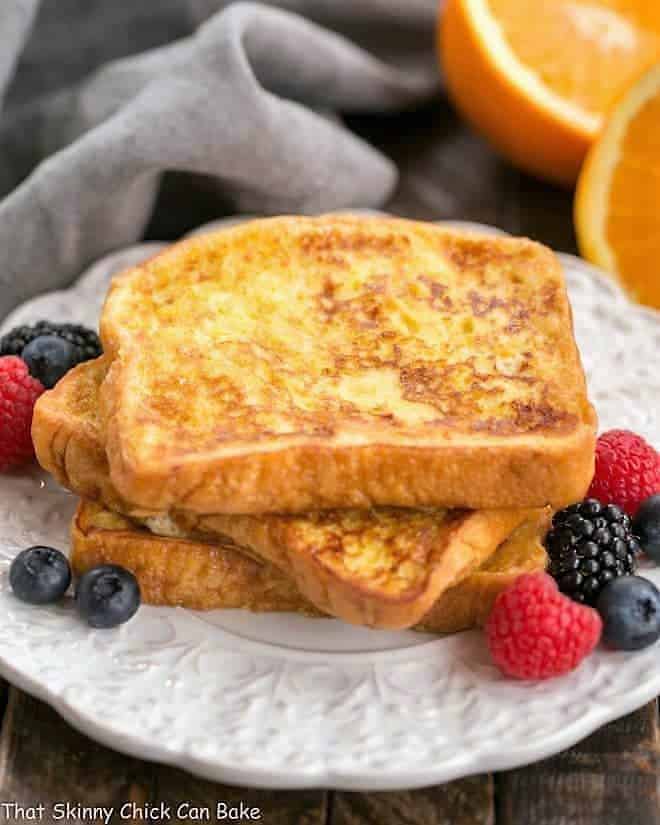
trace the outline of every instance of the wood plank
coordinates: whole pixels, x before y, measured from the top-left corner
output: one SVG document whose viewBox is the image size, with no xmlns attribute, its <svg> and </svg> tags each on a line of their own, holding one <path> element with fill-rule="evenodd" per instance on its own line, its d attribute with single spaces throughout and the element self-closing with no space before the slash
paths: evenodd
<svg viewBox="0 0 660 825">
<path fill-rule="evenodd" d="M 557 756 L 527 768 L 498 775 L 496 779 L 498 825 L 604 825 L 660 825 L 660 800 L 658 794 L 658 783 L 660 776 L 660 743 L 656 702 L 601 729 L 578 745 Z"/>
<path fill-rule="evenodd" d="M 261 809 L 261 821 L 273 825 L 324 825 L 327 818 L 327 795 L 324 791 L 280 792 L 237 788 L 203 781 L 174 768 L 144 762 L 118 753 L 95 743 L 66 724 L 49 706 L 11 687 L 0 743 L 0 802 L 11 801 L 23 806 L 42 804 L 46 807 L 42 823 L 56 822 L 54 804 L 64 801 L 83 806 L 101 806 L 113 808 L 112 822 L 143 822 L 143 807 L 169 807 L 171 823 L 194 821 L 192 808 L 209 811 L 209 821 L 215 821 L 218 802 L 225 802 L 229 807 L 244 806 Z M 0 805 L 0 824 L 15 822 L 17 817 Z M 65 819 L 66 823 L 83 823 L 82 812 L 74 812 Z M 138 811 L 120 812 L 125 803 L 134 803 Z M 159 822 L 157 812 L 146 821 Z"/>
<path fill-rule="evenodd" d="M 321 790 L 290 791 L 275 791 L 228 786 L 205 781 L 177 769 L 166 766 L 156 766 L 155 800 L 170 807 L 172 817 L 170 823 L 191 822 L 192 812 L 184 806 L 191 804 L 215 813 L 219 803 L 223 803 L 229 808 L 237 809 L 242 804 L 249 808 L 257 808 L 261 818 L 256 821 L 270 825 L 326 825 L 329 793 Z M 229 811 L 225 808 L 219 813 L 227 815 Z M 240 821 L 246 822 L 251 821 L 246 817 Z"/>
<path fill-rule="evenodd" d="M 440 786 L 408 792 L 385 792 L 367 794 L 336 792 L 331 807 L 329 825 L 491 825 L 495 823 L 493 781 L 491 776 L 478 776 L 452 782 Z"/>
<path fill-rule="evenodd" d="M 4 680 L 0 677 L 0 729 L 1 731 L 2 721 L 3 721 L 7 705 L 9 690 L 9 684 Z"/>
<path fill-rule="evenodd" d="M 144 803 L 152 797 L 153 770 L 150 765 L 122 755 L 96 744 L 70 727 L 48 706 L 11 687 L 0 743 L 0 802 L 14 802 L 23 806 L 43 804 L 45 809 L 41 823 L 56 822 L 54 804 L 68 801 L 82 805 L 119 807 L 126 802 Z M 0 823 L 16 823 L 17 817 L 0 806 Z M 83 817 L 73 814 L 59 821 L 72 825 L 83 822 Z M 122 820 L 116 815 L 112 821 L 138 821 L 132 819 Z"/>
</svg>

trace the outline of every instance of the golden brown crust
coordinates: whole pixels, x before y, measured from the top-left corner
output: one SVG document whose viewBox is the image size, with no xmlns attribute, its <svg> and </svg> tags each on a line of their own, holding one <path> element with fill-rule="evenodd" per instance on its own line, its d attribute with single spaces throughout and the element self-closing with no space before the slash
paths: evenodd
<svg viewBox="0 0 660 825">
<path fill-rule="evenodd" d="M 532 518 L 515 531 L 497 550 L 484 565 L 446 592 L 431 608 L 416 628 L 433 632 L 454 632 L 485 624 L 497 596 L 523 573 L 543 571 L 547 564 L 547 556 L 539 540 L 539 533 L 545 532 L 545 516 L 540 516 L 540 524 Z"/>
<path fill-rule="evenodd" d="M 154 513 L 134 508 L 120 497 L 109 478 L 95 400 L 107 366 L 104 359 L 78 368 L 63 379 L 54 390 L 44 396 L 35 411 L 34 430 L 37 455 L 44 466 L 73 491 L 139 521 L 149 520 L 153 530 L 177 531 L 182 535 L 226 536 L 254 556 L 268 560 L 290 577 L 300 592 L 320 610 L 352 622 L 377 627 L 407 627 L 420 620 L 443 591 L 482 563 L 530 513 L 522 509 L 480 511 L 476 512 L 427 510 L 419 511 L 392 509 L 357 511 L 346 510 L 291 516 L 268 514 L 261 516 L 201 516 L 189 511 Z"/>
<path fill-rule="evenodd" d="M 111 471 L 112 482 L 125 498 L 146 509 L 166 509 L 178 506 L 192 511 L 253 514 L 279 512 L 306 512 L 310 510 L 341 507 L 364 508 L 373 506 L 428 507 L 479 509 L 552 506 L 555 511 L 584 497 L 594 473 L 595 420 L 560 440 L 538 437 L 529 442 L 450 445 L 441 449 L 377 444 L 361 447 L 332 448 L 317 444 L 209 461 L 203 468 L 191 461 L 172 467 L 170 476 L 164 478 L 158 468 L 135 475 L 128 459 L 108 444 L 108 453 L 115 458 Z"/>
<path fill-rule="evenodd" d="M 229 513 L 296 512 L 322 508 L 383 506 L 472 508 L 562 506 L 584 495 L 594 469 L 595 417 L 587 397 L 560 266 L 551 252 L 529 241 L 461 236 L 430 225 L 394 219 L 329 217 L 258 220 L 225 232 L 185 241 L 116 279 L 103 312 L 102 335 L 112 364 L 100 394 L 111 480 L 123 497 L 140 507 Z"/>
<path fill-rule="evenodd" d="M 399 511 L 392 515 L 392 524 L 386 527 L 389 543 L 400 537 L 402 544 L 403 563 L 394 565 L 382 562 L 387 547 L 372 535 L 377 513 L 369 512 L 354 514 L 370 525 L 359 537 L 356 556 L 351 555 L 348 533 L 341 520 L 331 514 L 331 526 L 326 529 L 310 530 L 310 518 L 290 516 L 205 516 L 188 523 L 187 527 L 211 538 L 226 535 L 238 545 L 267 560 L 292 577 L 301 593 L 320 610 L 354 624 L 393 629 L 409 627 L 420 621 L 443 592 L 484 563 L 510 534 L 528 518 L 539 517 L 537 512 L 521 510 L 491 510 L 487 511 L 456 511 L 449 513 Z M 337 549 L 332 546 L 332 537 L 337 537 Z"/>
<path fill-rule="evenodd" d="M 139 580 L 144 603 L 204 610 L 213 609 L 242 608 L 258 612 L 287 611 L 316 616 L 322 615 L 299 593 L 290 579 L 273 566 L 255 561 L 229 545 L 211 545 L 195 541 L 160 538 L 137 528 L 126 519 L 90 502 L 81 502 L 72 524 L 72 565 L 76 576 L 99 564 L 108 563 L 120 564 L 133 572 Z M 532 520 L 521 527 L 504 543 L 484 566 L 444 593 L 417 627 L 428 632 L 447 633 L 465 629 L 484 622 L 498 593 L 522 573 L 544 569 L 546 561 L 545 554 L 539 543 L 539 525 Z"/>
<path fill-rule="evenodd" d="M 339 492 L 366 480 L 367 470 L 378 469 L 368 485 L 367 494 L 356 492 L 339 503 L 344 507 L 360 508 L 383 498 L 379 479 L 387 479 L 387 490 L 408 507 L 416 507 L 433 496 L 432 489 L 452 490 L 455 501 L 463 501 L 469 509 L 534 507 L 539 498 L 555 509 L 582 498 L 592 478 L 594 435 L 586 429 L 574 437 L 575 445 L 544 445 L 540 439 L 527 447 L 509 445 L 509 449 L 479 447 L 451 448 L 429 454 L 421 448 L 370 447 L 331 454 L 319 447 L 308 472 L 300 467 L 305 455 L 291 451 L 253 455 L 246 462 L 225 460 L 200 488 L 192 488 L 192 478 L 186 482 L 186 467 L 179 471 L 180 483 L 190 491 L 179 506 L 198 512 L 212 512 L 211 502 L 223 501 L 222 512 L 236 502 L 232 484 L 243 490 L 259 481 L 261 505 L 269 494 L 266 510 L 290 511 L 293 503 L 323 501 L 323 507 L 338 506 Z M 102 500 L 113 509 L 134 514 L 158 513 L 160 509 L 140 505 L 140 499 L 121 496 L 111 478 L 97 411 L 85 412 L 81 401 L 94 386 L 100 385 L 104 367 L 102 359 L 75 369 L 37 402 L 33 422 L 33 438 L 38 461 L 63 484 L 86 498 Z M 332 465 L 313 496 L 305 494 L 314 465 Z M 505 490 L 497 485 L 508 478 Z M 246 502 L 245 494 L 237 493 L 241 501 Z"/>
<path fill-rule="evenodd" d="M 286 611 L 314 613 L 314 608 L 301 597 L 292 581 L 268 564 L 261 563 L 241 553 L 229 543 L 213 545 L 181 539 L 163 539 L 138 528 L 126 519 L 91 502 L 81 502 L 72 523 L 72 569 L 78 576 L 96 565 L 109 563 L 118 564 L 132 571 L 139 580 L 143 601 L 148 604 L 186 607 L 191 609 L 242 608 L 257 612 Z"/>
<path fill-rule="evenodd" d="M 121 513 L 134 513 L 134 508 L 122 499 L 111 482 L 98 414 L 98 390 L 107 370 L 107 359 L 101 358 L 95 361 L 84 363 L 71 370 L 53 389 L 46 392 L 37 401 L 33 415 L 32 438 L 37 458 L 42 467 L 52 474 L 61 484 L 84 498 L 94 501 L 101 501 L 109 508 Z"/>
</svg>

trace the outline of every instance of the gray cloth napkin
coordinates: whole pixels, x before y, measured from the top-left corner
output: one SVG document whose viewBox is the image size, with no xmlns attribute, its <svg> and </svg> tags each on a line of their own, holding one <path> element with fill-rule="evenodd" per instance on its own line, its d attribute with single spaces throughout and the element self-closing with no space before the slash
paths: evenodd
<svg viewBox="0 0 660 825">
<path fill-rule="evenodd" d="M 264 4 L 218 0 L 180 0 L 191 36 L 100 66 L 75 87 L 61 90 L 21 107 L 7 107 L 0 118 L 0 319 L 20 302 L 40 292 L 65 286 L 97 256 L 140 239 L 149 220 L 163 172 L 173 170 L 205 175 L 236 211 L 257 211 L 261 213 L 312 212 L 356 206 L 382 206 L 396 184 L 396 171 L 390 161 L 343 126 L 339 113 L 390 111 L 412 106 L 432 95 L 440 82 L 432 44 L 438 0 L 283 0 Z M 0 7 L 0 106 L 37 8 L 39 0 L 2 0 Z M 150 0 L 156 16 L 160 0 Z"/>
</svg>

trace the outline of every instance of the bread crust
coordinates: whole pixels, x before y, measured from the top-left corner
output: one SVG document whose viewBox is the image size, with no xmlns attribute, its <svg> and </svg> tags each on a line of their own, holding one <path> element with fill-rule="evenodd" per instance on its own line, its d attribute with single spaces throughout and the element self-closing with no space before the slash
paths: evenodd
<svg viewBox="0 0 660 825">
<path fill-rule="evenodd" d="M 318 509 L 396 506 L 411 508 L 434 507 L 453 509 L 535 508 L 550 505 L 555 511 L 583 498 L 593 477 L 596 427 L 596 418 L 560 440 L 550 436 L 479 444 L 453 444 L 442 448 L 388 444 L 342 447 L 311 444 L 233 457 L 220 457 L 202 463 L 192 460 L 169 466 L 169 474 L 164 476 L 161 467 L 135 469 L 118 446 L 114 421 L 108 424 L 108 452 L 112 482 L 122 497 L 145 509 L 164 510 L 179 507 L 200 513 L 255 514 L 279 512 L 300 513 Z"/>
<path fill-rule="evenodd" d="M 272 513 L 259 516 L 200 515 L 192 511 L 176 510 L 165 513 L 139 509 L 125 501 L 112 484 L 98 419 L 96 396 L 108 364 L 104 359 L 78 367 L 38 401 L 33 424 L 35 446 L 40 462 L 65 486 L 89 500 L 102 502 L 108 508 L 135 520 L 160 522 L 165 515 L 179 534 L 204 536 L 209 542 L 227 538 L 251 555 L 269 561 L 293 580 L 298 590 L 321 611 L 353 623 L 384 628 L 408 627 L 420 620 L 444 590 L 482 564 L 514 529 L 533 514 L 524 508 L 446 513 L 434 509 L 423 513 L 400 510 L 381 514 L 377 511 L 324 513 L 322 527 L 317 524 L 320 515 L 290 516 Z M 359 554 L 367 558 L 364 569 L 358 571 L 350 552 L 351 537 L 357 537 Z M 381 517 L 386 521 L 384 532 L 379 529 Z"/>
<path fill-rule="evenodd" d="M 540 516 L 530 510 L 453 511 L 448 514 L 423 513 L 423 526 L 414 528 L 405 547 L 403 564 L 393 570 L 386 566 L 380 569 L 378 555 L 363 576 L 354 568 L 346 546 L 346 531 L 335 551 L 326 534 L 308 536 L 308 519 L 275 515 L 259 517 L 207 516 L 193 519 L 187 526 L 189 530 L 212 540 L 218 536 L 227 536 L 239 546 L 270 562 L 287 575 L 291 576 L 300 592 L 322 612 L 339 617 L 350 623 L 377 628 L 396 629 L 407 628 L 420 621 L 446 590 L 482 565 L 506 538 L 527 519 Z M 432 531 L 432 535 L 419 572 L 402 587 L 393 585 L 393 580 L 420 550 L 424 534 Z M 402 510 L 400 530 L 410 529 L 405 521 L 409 516 Z M 369 545 L 365 542 L 365 554 L 369 553 Z M 392 536 L 398 536 L 396 526 Z"/>
<path fill-rule="evenodd" d="M 96 503 L 81 501 L 74 516 L 71 527 L 72 551 L 71 562 L 74 573 L 78 576 L 100 564 L 118 564 L 134 573 L 140 585 L 142 598 L 145 603 L 162 606 L 178 606 L 196 610 L 227 609 L 247 609 L 255 612 L 286 611 L 315 614 L 315 608 L 302 597 L 291 580 L 271 566 L 243 554 L 229 542 L 211 544 L 190 540 L 161 538 L 137 527 L 128 520 Z"/>
<path fill-rule="evenodd" d="M 67 395 L 80 374 L 87 376 L 93 368 L 83 364 L 37 401 L 33 422 L 33 439 L 39 463 L 65 485 L 87 499 L 99 499 L 120 512 L 148 515 L 176 508 L 198 513 L 240 513 L 297 512 L 299 504 L 303 510 L 386 506 L 396 499 L 402 507 L 415 508 L 433 505 L 450 509 L 532 508 L 549 505 L 556 510 L 583 497 L 592 479 L 596 428 L 583 428 L 569 439 L 544 444 L 541 440 L 525 445 L 447 447 L 442 452 L 418 447 L 373 446 L 340 450 L 309 446 L 218 461 L 205 470 L 205 483 L 198 484 L 198 468 L 186 464 L 178 469 L 178 485 L 189 492 L 175 503 L 171 499 L 172 488 L 140 495 L 141 485 L 151 486 L 147 477 L 128 495 L 121 489 L 103 446 L 99 423 L 83 417 L 74 418 Z M 323 478 L 314 475 L 317 467 L 324 466 Z M 153 478 L 154 489 L 159 481 L 159 476 Z"/>
<path fill-rule="evenodd" d="M 292 580 L 275 567 L 247 556 L 230 544 L 211 544 L 188 540 L 157 537 L 145 530 L 138 529 L 128 520 L 93 503 L 81 501 L 71 525 L 72 549 L 71 563 L 75 574 L 79 576 L 96 565 L 109 563 L 118 564 L 132 571 L 138 578 L 144 603 L 162 606 L 176 606 L 199 610 L 226 609 L 245 609 L 257 612 L 293 612 L 311 616 L 324 615 L 300 594 Z M 473 572 L 445 592 L 415 628 L 432 633 L 451 633 L 484 623 L 498 594 L 522 573 L 544 570 L 547 558 L 539 542 L 539 525 L 532 519 L 523 525 L 497 549 L 487 566 Z"/>
<path fill-rule="evenodd" d="M 329 216 L 318 218 L 281 218 L 258 221 L 179 244 L 115 279 L 103 313 L 102 336 L 111 366 L 101 388 L 101 408 L 111 480 L 123 498 L 151 511 L 183 508 L 200 513 L 304 512 L 312 509 L 380 506 L 469 508 L 562 507 L 584 496 L 593 474 L 596 424 L 572 330 L 572 320 L 560 265 L 550 250 L 526 240 L 463 236 L 426 224 L 396 219 Z M 465 323 L 486 324 L 491 349 L 506 337 L 502 365 L 497 357 L 477 369 L 474 359 L 484 341 L 466 338 L 468 353 L 459 367 L 471 370 L 470 383 L 463 387 L 461 375 L 449 374 L 457 389 L 440 400 L 445 353 L 436 362 L 413 334 L 400 335 L 384 362 L 373 340 L 357 375 L 351 361 L 327 378 L 335 402 L 343 384 L 378 374 L 383 383 L 392 380 L 401 409 L 437 410 L 438 419 L 416 426 L 387 412 L 375 416 L 367 401 L 350 412 L 324 406 L 310 389 L 310 411 L 297 421 L 283 390 L 269 408 L 246 402 L 240 390 L 229 381 L 227 392 L 234 401 L 220 404 L 202 378 L 217 368 L 199 367 L 205 353 L 181 337 L 169 342 L 185 383 L 188 369 L 196 378 L 178 390 L 176 375 L 162 381 L 152 361 L 163 331 L 178 320 L 166 301 L 180 301 L 173 288 L 195 290 L 228 269 L 229 291 L 251 276 L 250 267 L 268 266 L 272 260 L 308 271 L 336 273 L 337 284 L 358 275 L 376 259 L 402 289 L 430 283 L 431 297 L 414 304 L 420 314 L 434 310 L 425 322 L 448 323 L 458 310 L 450 310 L 453 283 L 464 302 Z M 237 434 L 212 446 L 212 430 L 202 433 L 178 419 L 190 395 L 204 387 L 209 399 L 209 419 Z M 461 414 L 476 399 L 495 399 L 512 357 L 523 372 L 507 378 L 512 405 L 492 419 L 481 413 Z M 246 347 L 244 368 L 237 374 L 246 380 L 265 363 L 287 366 L 275 344 L 259 343 L 264 359 L 255 358 L 250 344 L 234 339 L 224 344 L 232 351 Z M 375 311 L 400 299 L 370 274 L 359 312 Z M 271 412 L 287 419 L 283 432 L 233 427 L 233 410 L 259 421 Z M 370 322 L 351 316 L 341 329 L 347 353 L 367 334 Z M 322 338 L 324 325 L 348 311 L 331 290 L 326 317 L 318 307 L 314 327 Z M 154 292 L 166 294 L 164 308 L 156 300 L 131 332 L 131 319 Z M 328 368 L 319 366 L 310 386 L 324 385 Z M 476 272 L 475 289 L 462 293 L 461 281 Z M 397 336 L 387 325 L 390 309 L 377 317 L 387 335 Z M 427 270 L 435 266 L 449 286 L 429 278 Z M 157 404 L 140 405 L 155 390 L 162 395 Z M 203 323 L 203 313 L 185 325 L 190 330 Z M 386 290 L 371 306 L 367 300 L 380 289 Z M 186 313 L 201 313 L 197 304 L 185 306 Z M 241 256 L 239 269 L 224 262 Z M 277 371 L 263 383 L 272 389 Z M 505 296 L 496 293 L 499 274 Z M 399 352 L 411 347 L 407 361 Z M 409 278 L 406 267 L 419 267 Z M 558 375 L 543 366 L 550 361 Z"/>
</svg>

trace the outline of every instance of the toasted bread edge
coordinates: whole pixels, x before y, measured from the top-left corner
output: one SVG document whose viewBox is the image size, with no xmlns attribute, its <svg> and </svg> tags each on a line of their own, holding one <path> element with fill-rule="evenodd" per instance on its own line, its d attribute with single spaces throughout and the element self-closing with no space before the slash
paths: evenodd
<svg viewBox="0 0 660 825">
<path fill-rule="evenodd" d="M 128 521 L 94 503 L 81 501 L 71 524 L 72 551 L 71 562 L 75 575 L 79 576 L 96 565 L 108 563 L 118 564 L 132 571 L 138 579 L 144 603 L 163 606 L 176 606 L 200 610 L 223 609 L 246 609 L 258 612 L 293 612 L 313 616 L 323 615 L 301 596 L 291 581 L 271 565 L 259 563 L 227 545 L 215 546 L 194 541 L 161 538 L 135 527 Z M 499 572 L 475 571 L 460 583 L 450 588 L 432 607 L 416 628 L 431 633 L 451 633 L 484 623 L 498 594 L 522 573 L 542 571 L 546 564 L 546 555 L 540 543 L 538 525 L 532 521 L 520 528 L 529 531 L 529 552 L 514 566 Z M 96 524 L 98 513 L 110 515 L 111 526 L 101 527 Z M 508 539 L 497 549 L 504 552 L 512 539 Z"/>
</svg>

